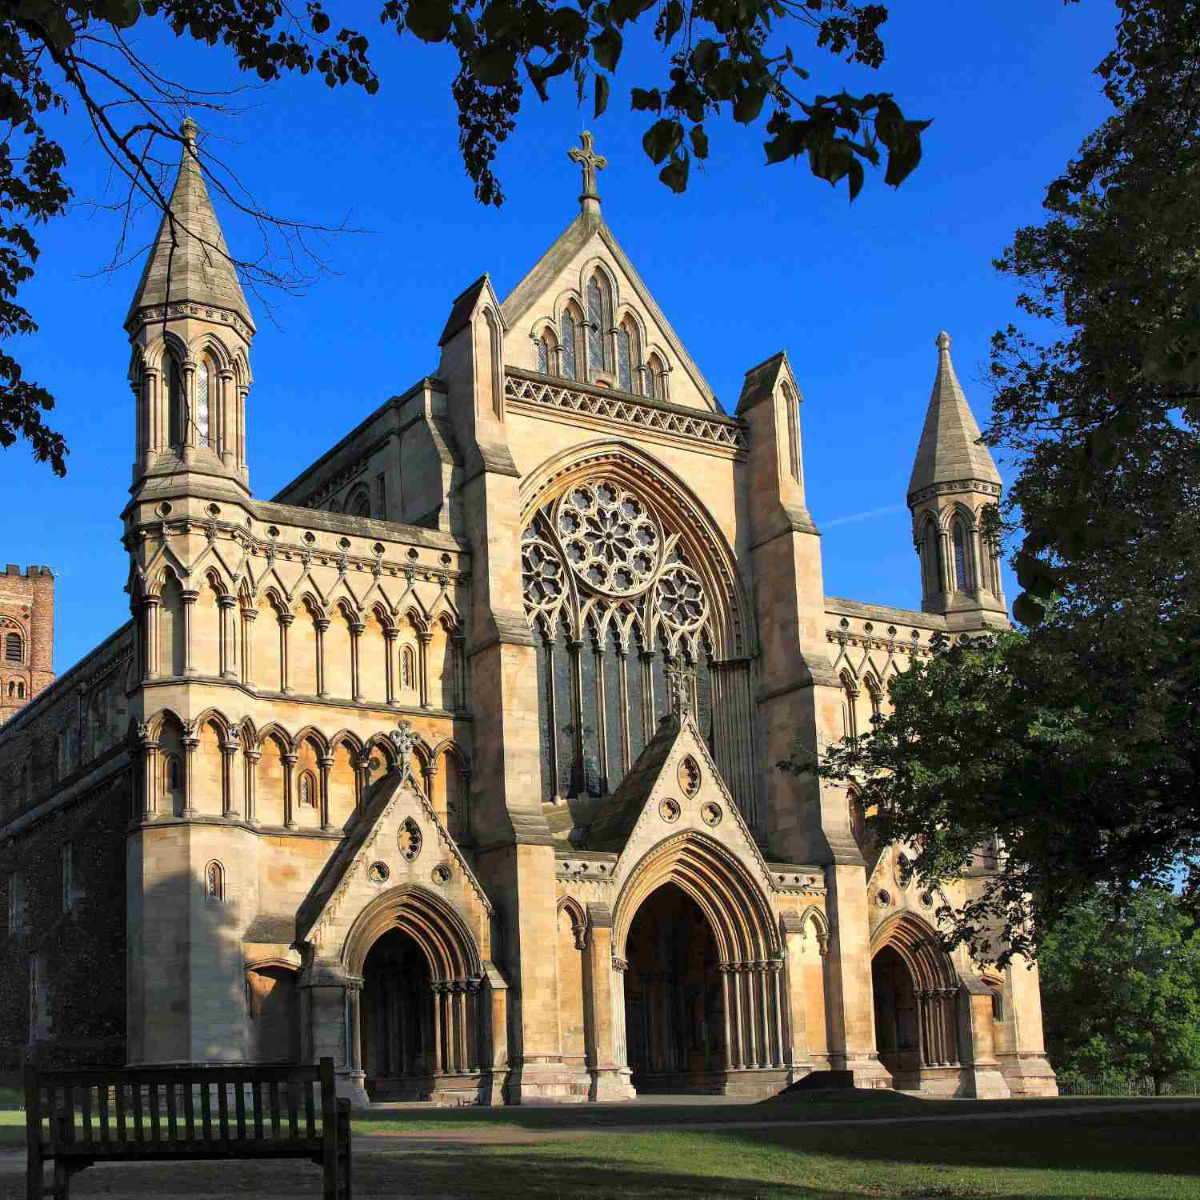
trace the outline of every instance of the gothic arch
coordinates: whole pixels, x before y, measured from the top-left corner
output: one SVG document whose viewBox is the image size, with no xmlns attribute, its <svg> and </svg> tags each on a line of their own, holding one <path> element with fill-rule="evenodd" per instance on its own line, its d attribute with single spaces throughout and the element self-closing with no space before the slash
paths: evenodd
<svg viewBox="0 0 1200 1200">
<path fill-rule="evenodd" d="M 614 315 L 621 304 L 619 279 L 609 264 L 602 256 L 594 255 L 581 264 L 579 275 L 579 286 L 576 295 L 583 297 L 586 312 L 586 294 L 588 283 L 596 274 L 602 277 L 606 289 L 601 289 L 608 306 L 605 316 L 611 325 L 614 321 Z M 603 329 L 602 333 L 607 333 L 607 329 Z"/>
<path fill-rule="evenodd" d="M 656 845 L 634 867 L 623 886 L 613 911 L 613 956 L 623 959 L 626 939 L 635 916 L 643 901 L 664 884 L 675 883 L 698 905 L 711 926 L 722 966 L 768 962 L 780 958 L 780 936 L 763 890 L 744 867 L 725 847 L 706 835 L 687 830 Z"/>
<path fill-rule="evenodd" d="M 256 749 L 262 750 L 270 739 L 277 741 L 282 748 L 284 753 L 295 753 L 296 743 L 284 727 L 277 722 L 273 721 L 264 726 L 258 733 Z"/>
<path fill-rule="evenodd" d="M 830 926 L 827 918 L 817 905 L 811 903 L 802 912 L 800 922 L 802 936 L 807 937 L 810 927 L 816 939 L 819 953 L 823 955 L 828 951 L 830 936 Z"/>
<path fill-rule="evenodd" d="M 463 918 L 443 899 L 428 889 L 417 885 L 402 885 L 385 893 L 374 900 L 359 914 L 348 933 L 341 954 L 341 962 L 349 973 L 361 974 L 370 948 L 383 933 L 394 928 L 399 928 L 413 938 L 425 956 L 433 983 L 480 981 L 483 977 L 483 962 L 477 942 Z"/>
<path fill-rule="evenodd" d="M 578 483 L 603 475 L 641 494 L 679 529 L 679 543 L 687 549 L 692 564 L 714 600 L 709 622 L 716 659 L 742 657 L 756 644 L 752 608 L 742 586 L 733 550 L 697 495 L 684 480 L 652 456 L 635 447 L 605 439 L 570 448 L 545 461 L 522 481 L 523 528 L 535 513 Z M 573 587 L 572 571 L 566 573 Z"/>
<path fill-rule="evenodd" d="M 914 913 L 904 912 L 891 917 L 876 928 L 871 937 L 871 951 L 873 956 L 886 947 L 894 949 L 908 967 L 916 987 L 923 989 L 957 989 L 960 983 L 959 977 L 949 957 L 937 943 L 936 933 L 928 923 Z"/>
<path fill-rule="evenodd" d="M 322 756 L 330 753 L 330 746 L 324 734 L 313 725 L 307 725 L 296 733 L 294 740 L 295 747 L 299 748 L 305 740 L 311 741 Z"/>
</svg>

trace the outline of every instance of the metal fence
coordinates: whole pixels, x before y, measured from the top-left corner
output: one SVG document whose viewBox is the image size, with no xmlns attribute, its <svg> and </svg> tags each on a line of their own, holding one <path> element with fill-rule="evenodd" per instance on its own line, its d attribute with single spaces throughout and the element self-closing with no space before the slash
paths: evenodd
<svg viewBox="0 0 1200 1200">
<path fill-rule="evenodd" d="M 1154 1079 L 1148 1076 L 1130 1076 L 1108 1073 L 1090 1075 L 1064 1071 L 1058 1074 L 1057 1081 L 1060 1096 L 1092 1096 L 1141 1097 L 1158 1095 L 1169 1096 L 1200 1095 L 1200 1072 L 1180 1073 L 1164 1081 L 1160 1091 L 1156 1093 Z"/>
</svg>

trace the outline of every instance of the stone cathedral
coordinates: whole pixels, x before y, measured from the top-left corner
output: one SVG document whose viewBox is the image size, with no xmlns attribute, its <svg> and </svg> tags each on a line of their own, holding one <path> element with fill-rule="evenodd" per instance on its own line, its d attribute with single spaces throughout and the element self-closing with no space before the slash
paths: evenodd
<svg viewBox="0 0 1200 1200">
<path fill-rule="evenodd" d="M 981 886 L 993 859 L 936 895 L 904 880 L 902 851 L 870 844 L 852 795 L 774 766 L 792 752 L 867 730 L 891 680 L 942 634 L 959 637 L 1007 623 L 998 554 L 979 517 L 1002 487 L 951 363 L 949 337 L 937 337 L 936 376 L 907 495 L 925 597 L 919 613 L 825 594 L 819 531 L 806 508 L 799 385 L 785 352 L 748 369 L 734 414 L 726 414 L 602 216 L 591 135 L 570 155 L 583 177 L 578 214 L 506 298 L 483 275 L 450 302 L 429 373 L 375 409 L 270 501 L 254 497 L 246 451 L 254 323 L 207 191 L 190 120 L 172 200 L 126 316 L 135 437 L 131 486 L 121 514 L 132 619 L 0 727 L 0 1068 L 21 1061 L 135 1064 L 302 1061 L 333 1055 L 342 1091 L 359 1102 L 406 1098 L 461 1103 L 622 1101 L 639 1093 L 773 1094 L 813 1073 L 937 1095 L 995 1097 L 1055 1094 L 1043 1047 L 1037 970 L 1020 961 L 1002 971 L 941 950 L 931 937 L 936 907 Z"/>
</svg>

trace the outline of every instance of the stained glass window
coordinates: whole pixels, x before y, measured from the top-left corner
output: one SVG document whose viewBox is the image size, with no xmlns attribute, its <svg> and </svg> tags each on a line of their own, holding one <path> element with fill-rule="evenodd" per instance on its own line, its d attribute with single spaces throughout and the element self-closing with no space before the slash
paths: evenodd
<svg viewBox="0 0 1200 1200">
<path fill-rule="evenodd" d="M 537 371 L 544 373 L 549 373 L 549 349 L 546 341 L 544 337 L 540 337 L 536 339 L 537 364 Z"/>
<path fill-rule="evenodd" d="M 315 802 L 314 797 L 313 778 L 309 772 L 303 772 L 300 777 L 299 786 L 299 802 L 301 807 L 313 807 Z"/>
<path fill-rule="evenodd" d="M 632 341 L 628 327 L 622 326 L 619 330 L 617 336 L 617 350 L 618 384 L 619 388 L 627 392 L 632 391 Z"/>
<path fill-rule="evenodd" d="M 588 307 L 588 326 L 587 341 L 589 370 L 595 373 L 604 370 L 603 337 L 604 319 L 602 294 L 598 278 L 594 275 L 588 285 L 587 293 Z"/>
<path fill-rule="evenodd" d="M 223 867 L 215 861 L 209 863 L 205 872 L 205 895 L 207 900 L 220 902 L 224 900 L 224 874 Z"/>
<path fill-rule="evenodd" d="M 210 444 L 209 368 L 203 362 L 198 369 L 196 381 L 196 415 L 197 437 L 198 444 L 206 446 Z"/>
<path fill-rule="evenodd" d="M 576 322 L 569 312 L 564 318 L 563 327 L 563 373 L 566 378 L 573 380 L 577 379 L 576 343 Z"/>
</svg>

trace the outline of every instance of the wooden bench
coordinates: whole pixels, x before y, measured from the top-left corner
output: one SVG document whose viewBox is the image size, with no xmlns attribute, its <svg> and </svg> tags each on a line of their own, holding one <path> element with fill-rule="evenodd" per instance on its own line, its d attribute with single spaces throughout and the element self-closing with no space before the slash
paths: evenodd
<svg viewBox="0 0 1200 1200">
<path fill-rule="evenodd" d="M 324 1200 L 350 1200 L 350 1102 L 336 1098 L 332 1058 L 324 1057 L 317 1066 L 263 1065 L 194 1068 L 53 1070 L 26 1068 L 24 1081 L 27 1131 L 27 1192 L 29 1200 L 43 1198 L 43 1163 L 54 1161 L 54 1196 L 68 1200 L 71 1175 L 99 1162 L 307 1158 L 323 1167 Z M 313 1085 L 319 1085 L 319 1119 Z"/>
</svg>

